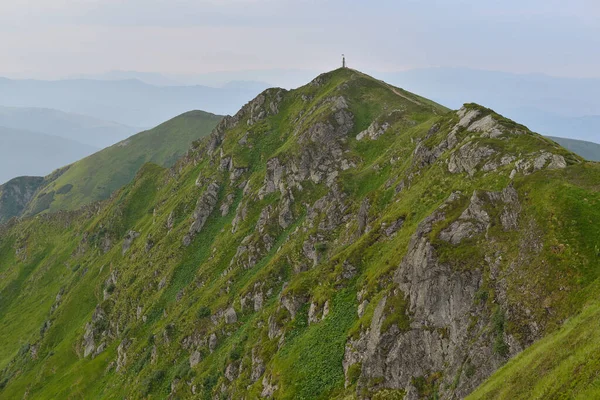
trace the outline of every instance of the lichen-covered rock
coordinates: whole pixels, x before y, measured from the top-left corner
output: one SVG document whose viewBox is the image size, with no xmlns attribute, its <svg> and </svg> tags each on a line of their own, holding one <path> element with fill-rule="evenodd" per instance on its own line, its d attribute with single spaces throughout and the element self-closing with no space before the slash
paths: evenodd
<svg viewBox="0 0 600 400">
<path fill-rule="evenodd" d="M 85 331 L 82 344 L 84 352 L 84 358 L 94 353 L 96 349 L 96 341 L 102 339 L 107 336 L 106 330 L 108 326 L 107 320 L 107 316 L 104 310 L 98 305 L 94 311 L 91 322 L 88 322 L 85 327 Z"/>
<path fill-rule="evenodd" d="M 263 386 L 263 390 L 261 392 L 261 397 L 266 398 L 273 398 L 274 394 L 278 389 L 278 385 L 272 384 L 271 381 L 270 377 L 269 377 L 265 375 L 263 378 L 262 382 Z"/>
<path fill-rule="evenodd" d="M 358 226 L 357 233 L 358 236 L 362 235 L 366 231 L 368 223 L 369 211 L 369 201 L 366 197 L 362 202 L 360 208 L 358 212 L 357 221 Z"/>
<path fill-rule="evenodd" d="M 452 173 L 459 173 L 466 172 L 469 176 L 473 176 L 478 171 L 477 167 L 485 160 L 496 153 L 492 148 L 485 146 L 479 146 L 477 143 L 469 142 L 451 154 L 448 164 L 448 170 Z"/>
<path fill-rule="evenodd" d="M 501 192 L 481 192 L 475 191 L 472 196 L 469 205 L 463 212 L 458 219 L 454 222 L 446 229 L 440 232 L 440 239 L 447 241 L 455 245 L 460 244 L 463 240 L 485 232 L 489 226 L 491 218 L 488 211 L 492 209 L 501 209 L 500 218 L 504 230 L 512 230 L 518 228 L 518 218 L 521 208 L 516 190 L 509 186 Z"/>
<path fill-rule="evenodd" d="M 389 123 L 384 123 L 380 125 L 378 121 L 374 121 L 366 130 L 360 132 L 355 138 L 359 141 L 367 137 L 372 140 L 376 140 L 377 139 L 386 132 L 389 127 Z"/>
<path fill-rule="evenodd" d="M 234 308 L 232 307 L 231 307 L 226 310 L 224 316 L 226 325 L 227 324 L 232 324 L 236 322 L 237 322 L 237 314 Z"/>
<path fill-rule="evenodd" d="M 215 350 L 218 344 L 218 339 L 216 334 L 214 333 L 212 333 L 209 337 L 208 346 L 211 353 Z"/>
<path fill-rule="evenodd" d="M 183 242 L 185 246 L 189 246 L 194 236 L 201 231 L 208 218 L 214 209 L 217 203 L 218 197 L 219 186 L 216 182 L 212 182 L 203 194 L 198 201 L 192 216 L 192 223 L 189 229 L 188 234 L 184 237 Z"/>
<path fill-rule="evenodd" d="M 267 170 L 263 186 L 259 191 L 259 198 L 263 199 L 267 194 L 276 192 L 277 191 L 281 191 L 283 194 L 285 190 L 283 177 L 284 179 L 285 168 L 280 162 L 278 158 L 273 158 L 267 162 Z"/>
<path fill-rule="evenodd" d="M 385 388 L 392 389 L 402 389 L 417 394 L 413 380 L 434 373 L 441 373 L 440 394 L 444 398 L 463 397 L 503 362 L 503 357 L 493 352 L 492 339 L 486 331 L 487 312 L 475 303 L 475 295 L 482 283 L 482 270 L 456 271 L 450 266 L 440 262 L 430 241 L 429 235 L 434 226 L 445 219 L 444 209 L 461 197 L 456 192 L 435 212 L 421 223 L 411 240 L 408 251 L 395 273 L 394 279 L 409 306 L 407 313 L 410 317 L 410 328 L 401 331 L 395 324 L 383 331 L 389 297 L 384 296 L 375 308 L 369 329 L 362 333 L 359 338 L 348 341 L 343 365 L 348 380 L 350 368 L 354 365 L 360 365 L 360 375 L 359 388 L 374 379 L 381 382 L 374 390 Z M 483 203 L 490 202 L 511 209 L 506 213 L 518 213 L 518 200 L 515 190 L 509 187 L 500 193 L 476 193 L 472 196 L 471 204 L 459 218 L 460 223 L 473 222 L 486 225 L 490 218 Z M 466 359 L 477 366 L 477 372 L 470 376 L 462 376 L 457 381 L 455 373 L 461 369 Z M 522 348 L 514 337 L 506 340 L 509 344 L 509 353 L 514 354 Z M 514 220 L 513 216 L 506 218 L 507 228 L 512 227 Z M 449 239 L 459 243 L 457 236 L 447 233 Z M 477 324 L 471 323 L 474 315 L 478 316 Z"/>
<path fill-rule="evenodd" d="M 129 339 L 123 339 L 117 348 L 117 363 L 116 370 L 117 372 L 122 370 L 126 365 L 127 361 L 127 355 L 126 351 L 129 346 L 130 346 L 131 342 Z"/>
<path fill-rule="evenodd" d="M 265 371 L 265 368 L 263 360 L 259 357 L 257 353 L 258 353 L 256 348 L 252 348 L 252 367 L 251 374 L 250 378 L 252 382 L 254 382 L 258 381 Z"/>
</svg>

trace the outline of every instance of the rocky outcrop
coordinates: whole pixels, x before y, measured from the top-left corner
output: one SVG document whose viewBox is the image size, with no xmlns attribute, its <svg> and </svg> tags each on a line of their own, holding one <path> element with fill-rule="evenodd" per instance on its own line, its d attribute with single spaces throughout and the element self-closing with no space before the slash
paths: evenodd
<svg viewBox="0 0 600 400">
<path fill-rule="evenodd" d="M 104 310 L 98 305 L 93 313 L 91 322 L 88 322 L 85 327 L 85 331 L 82 344 L 84 357 L 88 357 L 90 355 L 97 355 L 98 351 L 96 350 L 99 348 L 104 349 L 103 343 L 97 346 L 97 342 L 105 340 L 108 334 L 107 330 L 108 326 L 107 316 Z"/>
<path fill-rule="evenodd" d="M 192 223 L 187 234 L 182 241 L 185 246 L 189 246 L 194 236 L 201 231 L 208 218 L 213 211 L 217 203 L 218 198 L 219 186 L 216 182 L 212 182 L 203 194 L 198 201 L 192 216 Z"/>
<path fill-rule="evenodd" d="M 140 233 L 132 230 L 130 230 L 125 237 L 123 241 L 122 248 L 122 253 L 123 255 L 128 251 L 132 244 L 135 239 L 140 236 Z"/>
<path fill-rule="evenodd" d="M 440 232 L 440 239 L 449 242 L 454 245 L 458 245 L 464 240 L 483 233 L 487 231 L 491 221 L 490 210 L 500 210 L 500 221 L 505 231 L 518 229 L 518 219 L 521 208 L 516 190 L 512 187 L 508 187 L 501 192 L 484 192 L 475 191 L 471 197 L 469 205 L 459 217 L 447 228 Z"/>
<path fill-rule="evenodd" d="M 448 170 L 452 173 L 459 173 L 466 172 L 469 176 L 473 176 L 478 170 L 478 166 L 484 161 L 496 153 L 492 148 L 485 146 L 481 146 L 474 142 L 469 142 L 451 154 L 448 164 Z"/>
<path fill-rule="evenodd" d="M 283 180 L 285 169 L 281 163 L 278 158 L 273 158 L 267 162 L 266 169 L 266 175 L 264 181 L 263 187 L 260 189 L 258 194 L 260 199 L 262 199 L 268 194 L 273 193 L 277 191 L 284 192 L 285 188 Z"/>
<path fill-rule="evenodd" d="M 359 141 L 365 138 L 369 138 L 371 140 L 375 140 L 377 139 L 386 132 L 390 125 L 386 122 L 380 125 L 378 121 L 374 121 L 366 130 L 360 132 L 355 138 Z"/>
<path fill-rule="evenodd" d="M 475 296 L 482 283 L 482 269 L 459 271 L 439 261 L 429 236 L 434 226 L 445 220 L 445 209 L 461 198 L 460 193 L 454 193 L 439 209 L 421 223 L 412 238 L 407 253 L 395 273 L 394 280 L 408 305 L 406 312 L 410 317 L 410 327 L 404 330 L 395 324 L 383 331 L 384 322 L 389 316 L 386 311 L 390 296 L 384 296 L 375 307 L 370 327 L 357 338 L 349 340 L 344 359 L 344 369 L 349 380 L 349 371 L 357 366 L 360 370 L 359 388 L 370 385 L 375 381 L 380 382 L 370 390 L 386 389 L 405 389 L 408 399 L 419 399 L 418 390 L 414 385 L 415 379 L 437 376 L 440 394 L 444 398 L 462 398 L 467 394 L 503 362 L 505 354 L 496 354 L 493 349 L 493 339 L 487 330 L 489 319 L 487 310 L 475 301 Z M 520 207 L 516 191 L 510 187 L 499 193 L 489 192 L 474 193 L 468 207 L 454 223 L 439 235 L 445 240 L 458 244 L 467 237 L 483 233 L 491 218 L 487 211 L 488 207 L 498 207 L 502 209 L 500 218 L 505 229 L 515 229 Z M 510 343 L 509 354 L 514 354 L 521 349 L 516 339 L 507 337 L 506 342 Z M 468 376 L 460 373 L 467 364 L 475 366 L 475 372 Z"/>
<path fill-rule="evenodd" d="M 542 151 L 537 154 L 532 155 L 530 158 L 518 160 L 515 164 L 515 172 L 513 173 L 520 172 L 527 175 L 545 168 L 550 169 L 561 169 L 566 168 L 567 164 L 564 156 L 555 154 L 546 151 Z"/>
<path fill-rule="evenodd" d="M 26 208 L 29 203 L 33 198 L 37 191 L 44 182 L 44 177 L 17 177 L 0 186 L 0 223 L 7 222 L 10 218 L 20 216 Z"/>
</svg>

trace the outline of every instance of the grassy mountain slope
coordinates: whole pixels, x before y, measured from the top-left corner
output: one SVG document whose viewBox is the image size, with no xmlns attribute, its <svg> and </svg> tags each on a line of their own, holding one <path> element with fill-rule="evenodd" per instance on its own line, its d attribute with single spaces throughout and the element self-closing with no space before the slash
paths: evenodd
<svg viewBox="0 0 600 400">
<path fill-rule="evenodd" d="M 600 161 L 600 144 L 596 143 L 578 140 L 564 138 L 554 137 L 549 138 L 553 140 L 562 146 L 579 155 L 588 160 L 595 161 Z"/>
<path fill-rule="evenodd" d="M 600 234 L 600 164 L 587 162 L 554 143 L 482 107 L 470 103 L 457 113 L 352 70 L 343 69 L 322 75 L 294 92 L 271 88 L 218 125 L 209 138 L 197 143 L 170 169 L 144 164 L 134 180 L 105 202 L 74 211 L 45 214 L 0 227 L 0 335 L 5 343 L 0 349 L 0 396 L 8 398 L 132 398 L 416 399 L 465 397 L 506 361 L 548 334 L 559 332 L 566 318 L 585 318 L 585 307 L 598 283 L 598 238 Z"/>
<path fill-rule="evenodd" d="M 0 126 L 0 184 L 4 183 L 13 178 L 24 175 L 38 176 L 47 174 L 58 168 L 94 153 L 98 148 L 72 140 L 40 133 L 4 127 Z"/>
<path fill-rule="evenodd" d="M 70 165 L 62 175 L 41 188 L 26 210 L 25 215 L 36 214 L 43 211 L 52 211 L 69 209 L 73 210 L 95 201 L 108 198 L 113 192 L 131 181 L 142 165 L 147 162 L 169 167 L 184 154 L 192 142 L 209 134 L 223 117 L 201 111 L 193 111 L 181 115 L 150 130 L 142 132 Z"/>
<path fill-rule="evenodd" d="M 595 399 L 600 398 L 600 380 L 598 376 L 600 348 L 600 334 L 597 328 L 600 312 L 597 296 L 593 296 L 593 300 L 584 308 L 580 314 L 566 321 L 558 331 L 549 335 L 510 361 L 471 395 L 467 399 L 545 399 L 554 398 Z"/>
</svg>

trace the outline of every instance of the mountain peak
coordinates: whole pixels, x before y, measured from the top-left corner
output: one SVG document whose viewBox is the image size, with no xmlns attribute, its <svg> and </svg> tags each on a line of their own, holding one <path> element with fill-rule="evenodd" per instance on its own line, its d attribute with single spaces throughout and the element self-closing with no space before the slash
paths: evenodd
<svg viewBox="0 0 600 400">
<path fill-rule="evenodd" d="M 587 162 L 516 123 L 473 103 L 454 111 L 351 69 L 329 71 L 296 90 L 268 89 L 221 122 L 170 169 L 147 164 L 130 183 L 103 202 L 77 212 L 57 213 L 21 220 L 0 230 L 1 267 L 10 281 L 1 293 L 0 317 L 2 396 L 9 398 L 83 395 L 124 397 L 177 396 L 183 397 L 272 398 L 464 398 L 506 361 L 558 327 L 578 310 L 600 276 L 597 265 L 600 224 L 598 182 L 600 164 Z M 29 386 L 32 377 L 40 376 L 45 380 Z"/>
</svg>

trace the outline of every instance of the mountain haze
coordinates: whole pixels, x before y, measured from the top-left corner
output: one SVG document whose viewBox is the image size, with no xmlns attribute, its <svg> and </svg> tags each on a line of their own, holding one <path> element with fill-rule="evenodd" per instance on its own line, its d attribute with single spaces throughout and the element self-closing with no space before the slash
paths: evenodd
<svg viewBox="0 0 600 400">
<path fill-rule="evenodd" d="M 39 176 L 48 174 L 53 170 L 75 161 L 93 153 L 100 148 L 72 140 L 36 132 L 10 128 L 0 126 L 0 184 L 18 176 L 27 175 Z"/>
<path fill-rule="evenodd" d="M 4 127 L 41 133 L 72 140 L 98 148 L 103 148 L 116 143 L 132 135 L 141 129 L 101 120 L 91 117 L 44 108 L 34 108 L 0 107 L 0 126 Z"/>
<path fill-rule="evenodd" d="M 104 201 L 69 211 L 50 212 L 0 225 L 0 379 L 0 398 L 55 398 L 396 399 L 508 398 L 568 398 L 586 394 L 584 385 L 599 387 L 594 363 L 568 363 L 567 350 L 542 365 L 533 363 L 540 348 L 564 349 L 576 339 L 595 350 L 600 224 L 600 163 L 591 162 L 485 107 L 469 102 L 456 111 L 351 69 L 340 69 L 321 75 L 297 90 L 268 89 L 225 119 L 169 168 L 146 162 L 131 181 Z M 565 379 L 536 388 L 529 372 Z M 80 177 L 83 183 L 97 174 L 91 168 Z M 574 325 L 587 336 L 569 337 Z M 164 133 L 174 129 L 172 122 L 163 125 Z M 575 373 L 586 379 L 565 380 Z"/>
<path fill-rule="evenodd" d="M 254 88 L 235 87 L 231 88 L 216 88 L 204 86 L 154 86 L 135 79 L 119 80 L 102 80 L 80 79 L 50 81 L 32 80 L 18 80 L 0 79 L 0 106 L 50 108 L 72 113 L 81 114 L 134 127 L 148 127 L 155 126 L 175 116 L 190 110 L 203 110 L 219 114 L 233 113 L 246 102 L 257 95 L 259 91 Z"/>
<path fill-rule="evenodd" d="M 588 160 L 595 161 L 600 161 L 600 144 L 596 143 L 576 140 L 564 138 L 550 136 L 549 138 L 556 142 L 562 146 L 579 155 L 583 157 Z"/>
</svg>

